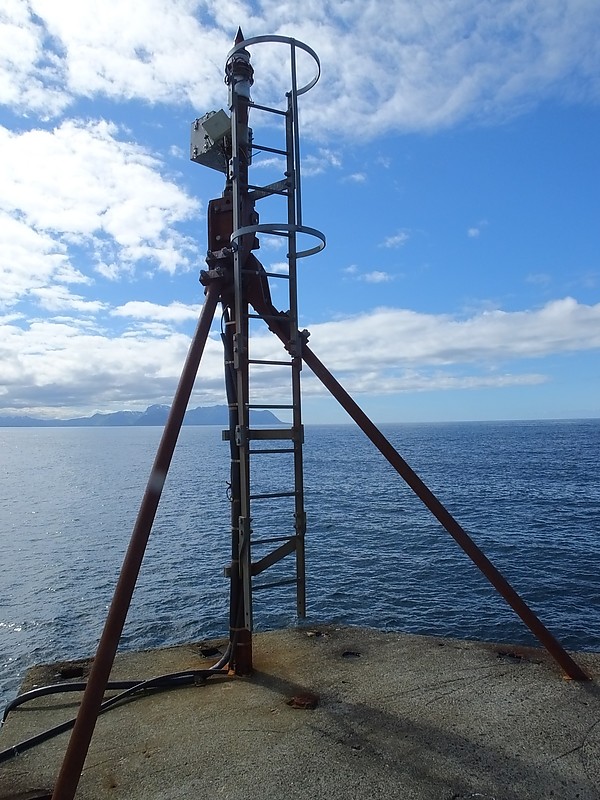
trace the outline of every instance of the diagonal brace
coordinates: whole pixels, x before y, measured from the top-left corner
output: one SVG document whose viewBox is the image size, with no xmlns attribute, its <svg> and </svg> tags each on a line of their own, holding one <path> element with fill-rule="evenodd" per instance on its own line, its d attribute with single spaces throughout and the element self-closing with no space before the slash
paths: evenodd
<svg viewBox="0 0 600 800">
<path fill-rule="evenodd" d="M 215 281 L 208 286 L 204 304 L 179 382 L 141 504 L 124 561 L 76 720 L 52 796 L 52 800 L 73 800 L 93 734 L 120 639 L 168 471 L 220 295 L 220 284 Z"/>
<path fill-rule="evenodd" d="M 436 518 L 562 668 L 568 677 L 577 680 L 591 680 L 585 671 L 579 666 L 500 572 L 485 555 L 462 527 L 346 391 L 308 346 L 305 337 L 301 337 L 303 360 L 413 491 Z M 278 336 L 287 348 L 290 341 L 290 327 L 287 315 L 276 310 L 273 305 L 265 302 L 263 295 L 257 291 L 250 291 L 250 300 L 257 313 L 263 317 L 270 330 Z"/>
</svg>

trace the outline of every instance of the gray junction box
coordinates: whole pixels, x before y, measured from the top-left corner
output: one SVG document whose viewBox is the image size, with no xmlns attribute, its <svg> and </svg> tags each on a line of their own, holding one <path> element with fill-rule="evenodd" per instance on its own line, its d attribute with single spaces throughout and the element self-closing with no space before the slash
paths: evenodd
<svg viewBox="0 0 600 800">
<path fill-rule="evenodd" d="M 231 121 L 225 110 L 212 111 L 197 119 L 192 123 L 191 136 L 190 159 L 195 162 L 227 174 L 228 170 L 228 159 L 226 155 L 226 149 L 223 145 L 225 139 L 231 135 Z"/>
</svg>

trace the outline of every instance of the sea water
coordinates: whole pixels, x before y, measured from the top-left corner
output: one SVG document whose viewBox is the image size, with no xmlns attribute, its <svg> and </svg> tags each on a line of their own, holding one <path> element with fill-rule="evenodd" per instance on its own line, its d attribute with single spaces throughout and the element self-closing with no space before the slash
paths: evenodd
<svg viewBox="0 0 600 800">
<path fill-rule="evenodd" d="M 32 664 L 89 656 L 95 651 L 161 433 L 159 428 L 0 428 L 0 707 L 15 695 L 26 668 Z M 600 420 L 384 425 L 382 431 L 566 648 L 600 651 L 600 469 Z M 307 623 L 316 626 L 323 623 L 365 625 L 380 629 L 512 643 L 537 644 L 533 636 L 358 428 L 342 426 L 307 426 L 305 434 L 305 488 L 307 517 Z M 222 574 L 231 550 L 228 490 L 228 450 L 217 427 L 184 427 L 181 432 L 121 642 L 121 649 L 140 649 L 225 635 L 228 627 L 228 584 Z M 293 586 L 255 594 L 255 629 L 267 629 L 296 624 Z M 283 488 L 285 470 L 276 456 L 254 460 L 262 490 Z M 273 500 L 271 515 L 277 519 L 279 506 Z"/>
</svg>

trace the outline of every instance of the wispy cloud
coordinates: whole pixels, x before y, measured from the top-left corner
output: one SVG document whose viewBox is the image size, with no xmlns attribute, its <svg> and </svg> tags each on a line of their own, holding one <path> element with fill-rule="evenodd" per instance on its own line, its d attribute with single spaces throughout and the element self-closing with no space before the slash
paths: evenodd
<svg viewBox="0 0 600 800">
<path fill-rule="evenodd" d="M 551 276 L 545 273 L 531 273 L 526 276 L 525 281 L 530 284 L 538 286 L 546 286 L 550 284 L 552 280 Z"/>
<path fill-rule="evenodd" d="M 375 271 L 368 272 L 361 275 L 360 278 L 366 282 L 371 283 L 381 283 L 388 282 L 393 280 L 393 276 L 389 272 L 375 270 Z"/>
<path fill-rule="evenodd" d="M 308 154 L 302 161 L 301 167 L 303 176 L 309 177 L 321 174 L 331 168 L 340 168 L 342 164 L 339 154 L 332 150 L 325 148 L 319 148 L 317 152 Z"/>
<path fill-rule="evenodd" d="M 130 318 L 145 321 L 149 320 L 180 323 L 196 319 L 201 311 L 201 306 L 197 305 L 186 305 L 180 302 L 175 301 L 166 306 L 146 301 L 130 301 L 114 309 L 109 313 L 113 316 Z"/>
<path fill-rule="evenodd" d="M 394 280 L 395 276 L 386 271 L 380 270 L 373 270 L 363 271 L 359 269 L 357 265 L 353 264 L 342 269 L 341 272 L 350 279 L 358 281 L 375 284 L 388 282 Z"/>
<path fill-rule="evenodd" d="M 488 224 L 487 220 L 482 220 L 476 225 L 472 226 L 467 229 L 467 236 L 470 238 L 478 238 L 481 234 L 483 230 Z"/>
<path fill-rule="evenodd" d="M 364 183 L 367 181 L 367 177 L 366 173 L 362 172 L 356 172 L 345 176 L 344 180 L 346 181 L 361 184 L 359 183 Z"/>
<path fill-rule="evenodd" d="M 400 231 L 393 235 L 386 237 L 380 246 L 388 248 L 397 248 L 402 246 L 410 239 L 410 234 L 406 231 Z"/>
</svg>

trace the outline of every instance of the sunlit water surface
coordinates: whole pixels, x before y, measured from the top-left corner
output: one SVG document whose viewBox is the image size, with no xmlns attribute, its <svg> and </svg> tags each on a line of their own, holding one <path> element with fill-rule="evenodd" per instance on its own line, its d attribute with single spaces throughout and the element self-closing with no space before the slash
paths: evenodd
<svg viewBox="0 0 600 800">
<path fill-rule="evenodd" d="M 0 429 L 0 707 L 15 694 L 25 669 L 32 664 L 91 655 L 95 649 L 161 433 L 157 428 Z M 528 422 L 428 424 L 383 426 L 386 435 L 567 649 L 600 650 L 600 471 L 597 464 L 600 441 L 600 420 Z M 495 641 L 534 644 L 531 634 L 360 431 L 351 426 L 308 426 L 305 434 L 308 624 L 327 622 L 371 626 L 380 629 Z M 122 649 L 146 648 L 225 634 L 228 622 L 228 587 L 222 571 L 229 559 L 228 451 L 218 427 L 184 427 L 166 485 L 121 644 Z M 295 624 L 295 602 L 290 586 L 255 595 L 255 628 L 266 629 Z M 266 456 L 259 460 L 256 486 L 283 488 L 282 460 Z M 277 520 L 280 507 L 264 507 L 267 523 Z"/>
</svg>

